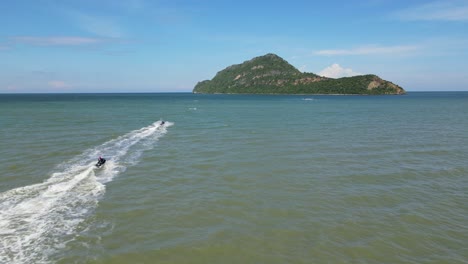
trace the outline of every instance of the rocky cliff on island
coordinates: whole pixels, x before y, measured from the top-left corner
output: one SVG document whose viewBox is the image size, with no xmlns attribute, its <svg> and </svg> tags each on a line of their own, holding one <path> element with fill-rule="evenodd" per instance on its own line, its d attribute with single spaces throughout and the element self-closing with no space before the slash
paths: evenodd
<svg viewBox="0 0 468 264">
<path fill-rule="evenodd" d="M 199 82 L 193 90 L 193 93 L 206 93 L 210 94 L 214 93 L 231 94 L 341 94 L 374 95 L 398 95 L 407 93 L 403 88 L 391 82 L 382 79 L 377 76 L 372 74 L 349 77 L 337 78 L 338 79 L 324 77 L 313 73 L 305 73 L 301 72 L 282 58 L 274 54 L 268 54 L 263 56 L 257 57 L 240 64 L 230 66 L 217 73 L 213 79 Z"/>
</svg>

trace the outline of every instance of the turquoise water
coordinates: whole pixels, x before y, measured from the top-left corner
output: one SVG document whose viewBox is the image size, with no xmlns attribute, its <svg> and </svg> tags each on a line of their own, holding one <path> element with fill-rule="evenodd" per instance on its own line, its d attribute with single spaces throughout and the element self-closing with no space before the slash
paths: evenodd
<svg viewBox="0 0 468 264">
<path fill-rule="evenodd" d="M 434 93 L 410 93 L 404 96 L 270 96 L 163 94 L 120 94 L 0 95 L 0 263 L 468 263 L 468 92 Z M 109 159 L 103 169 L 92 168 L 99 154 Z"/>
</svg>

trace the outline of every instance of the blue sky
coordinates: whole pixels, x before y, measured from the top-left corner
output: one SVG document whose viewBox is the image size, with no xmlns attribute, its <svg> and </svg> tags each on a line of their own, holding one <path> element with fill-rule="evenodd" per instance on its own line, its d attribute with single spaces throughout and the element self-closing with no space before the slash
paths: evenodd
<svg viewBox="0 0 468 264">
<path fill-rule="evenodd" d="M 301 71 L 311 72 L 331 77 L 339 77 L 372 73 L 400 85 L 408 91 L 468 91 L 468 0 L 422 1 L 373 0 L 347 1 L 301 1 L 297 0 L 281 1 L 235 1 L 187 0 L 183 1 L 131 0 L 126 1 L 108 0 L 3 0 L 0 9 L 0 93 L 85 92 L 190 92 L 198 81 L 212 78 L 219 71 L 230 65 L 269 53 L 276 53 Z"/>
</svg>

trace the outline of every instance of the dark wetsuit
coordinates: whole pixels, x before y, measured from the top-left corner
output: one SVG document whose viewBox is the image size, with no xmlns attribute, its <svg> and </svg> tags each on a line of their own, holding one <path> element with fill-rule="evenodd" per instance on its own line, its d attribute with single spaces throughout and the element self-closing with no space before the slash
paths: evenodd
<svg viewBox="0 0 468 264">
<path fill-rule="evenodd" d="M 106 161 L 104 158 L 99 158 L 97 163 L 96 166 L 98 166 L 98 167 L 104 164 Z"/>
</svg>

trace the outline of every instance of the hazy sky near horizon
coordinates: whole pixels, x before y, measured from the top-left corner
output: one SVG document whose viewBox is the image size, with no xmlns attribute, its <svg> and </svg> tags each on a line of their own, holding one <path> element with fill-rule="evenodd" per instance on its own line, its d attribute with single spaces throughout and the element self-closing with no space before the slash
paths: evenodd
<svg viewBox="0 0 468 264">
<path fill-rule="evenodd" d="M 190 92 L 198 81 L 213 78 L 216 73 L 228 66 L 269 53 L 275 53 L 300 70 L 332 77 L 339 77 L 373 73 L 410 91 L 468 91 L 468 0 L 422 1 L 418 0 L 302 1 L 251 1 L 173 0 L 169 1 L 133 0 L 124 1 L 110 0 L 2 0 L 0 7 L 0 93 L 83 92 Z"/>
</svg>

